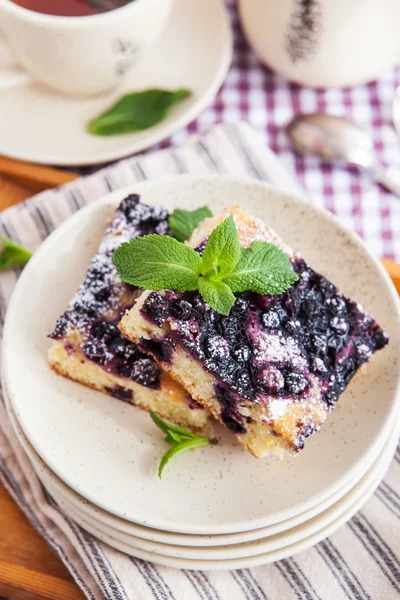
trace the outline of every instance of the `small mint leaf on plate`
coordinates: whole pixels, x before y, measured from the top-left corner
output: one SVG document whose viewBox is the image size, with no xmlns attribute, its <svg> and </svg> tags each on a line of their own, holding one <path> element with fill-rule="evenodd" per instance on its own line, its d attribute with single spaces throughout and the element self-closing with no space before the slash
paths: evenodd
<svg viewBox="0 0 400 600">
<path fill-rule="evenodd" d="M 182 292 L 186 291 L 197 290 L 201 257 L 196 251 L 171 237 L 162 235 L 150 235 L 136 238 L 122 244 L 116 249 L 112 260 L 121 279 L 125 282 L 143 289 L 156 291 L 166 289 L 170 289 Z"/>
<path fill-rule="evenodd" d="M 210 440 L 207 438 L 196 437 L 198 438 L 190 439 L 184 442 L 171 447 L 162 457 L 159 466 L 158 473 L 160 480 L 165 467 L 171 458 L 182 451 L 197 447 L 205 446 L 210 444 Z"/>
<path fill-rule="evenodd" d="M 195 228 L 206 218 L 214 216 L 208 207 L 205 206 L 193 211 L 188 211 L 181 209 L 175 209 L 169 217 L 169 224 L 172 234 L 178 241 L 183 242 L 188 239 L 189 239 Z"/>
<path fill-rule="evenodd" d="M 235 297 L 228 285 L 221 281 L 211 281 L 203 277 L 199 277 L 199 291 L 204 301 L 217 312 L 225 316 L 229 315 L 230 310 L 235 301 Z"/>
<path fill-rule="evenodd" d="M 152 127 L 164 120 L 173 106 L 191 96 L 193 92 L 183 88 L 175 91 L 171 91 L 160 89 L 150 89 L 143 91 L 126 94 L 119 99 L 113 106 L 90 121 L 88 125 L 89 132 L 95 135 L 102 136 L 108 136 L 131 133 L 141 131 Z"/>
<path fill-rule="evenodd" d="M 201 274 L 215 280 L 221 279 L 232 271 L 236 265 L 239 259 L 241 251 L 240 241 L 235 223 L 232 214 L 214 229 L 210 235 L 202 257 Z"/>
<path fill-rule="evenodd" d="M 7 238 L 0 236 L 0 270 L 10 269 L 19 267 L 27 263 L 32 256 L 32 253 L 28 250 L 16 244 Z"/>
<path fill-rule="evenodd" d="M 224 280 L 233 292 L 238 292 L 251 291 L 263 295 L 267 294 L 272 295 L 283 293 L 295 283 L 298 281 L 298 276 L 295 272 L 287 256 L 276 246 L 270 243 L 259 241 L 255 241 L 250 248 L 246 248 L 241 250 L 240 258 L 234 269 Z"/>
<path fill-rule="evenodd" d="M 150 415 L 154 423 L 167 435 L 164 441 L 172 446 L 162 457 L 159 465 L 158 472 L 159 477 L 161 478 L 164 468 L 172 457 L 181 452 L 188 449 L 207 445 L 215 443 L 214 441 L 202 436 L 198 436 L 185 428 L 173 425 L 163 420 L 154 412 L 150 411 Z"/>
</svg>

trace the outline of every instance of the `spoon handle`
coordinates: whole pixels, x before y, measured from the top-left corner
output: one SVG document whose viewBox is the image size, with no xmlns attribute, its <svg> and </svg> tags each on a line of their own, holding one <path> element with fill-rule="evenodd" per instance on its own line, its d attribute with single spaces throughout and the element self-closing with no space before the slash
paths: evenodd
<svg viewBox="0 0 400 600">
<path fill-rule="evenodd" d="M 375 164 L 371 169 L 371 173 L 375 180 L 377 181 L 384 187 L 400 198 L 400 170 L 392 167 L 385 167 L 379 164 Z"/>
</svg>

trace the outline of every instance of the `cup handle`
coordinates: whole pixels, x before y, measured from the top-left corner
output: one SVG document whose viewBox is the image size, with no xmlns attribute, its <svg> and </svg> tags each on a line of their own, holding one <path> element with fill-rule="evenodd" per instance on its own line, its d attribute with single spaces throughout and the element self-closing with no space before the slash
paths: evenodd
<svg viewBox="0 0 400 600">
<path fill-rule="evenodd" d="M 7 57 L 4 65 L 0 65 L 0 89 L 6 89 L 17 86 L 25 85 L 31 82 L 32 80 L 31 76 L 29 75 L 20 68 L 16 60 L 9 49 L 5 38 L 0 28 L 0 56 L 5 53 Z"/>
</svg>

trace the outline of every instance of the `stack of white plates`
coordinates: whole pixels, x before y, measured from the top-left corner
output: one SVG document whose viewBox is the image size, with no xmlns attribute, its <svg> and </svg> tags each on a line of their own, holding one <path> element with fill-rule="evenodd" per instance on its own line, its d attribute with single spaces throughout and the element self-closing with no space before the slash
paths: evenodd
<svg viewBox="0 0 400 600">
<path fill-rule="evenodd" d="M 141 193 L 145 202 L 161 201 L 168 207 L 209 204 L 215 212 L 232 201 L 242 203 L 275 227 L 285 240 L 303 252 L 310 264 L 333 280 L 344 292 L 362 302 L 391 336 L 391 344 L 373 358 L 369 366 L 356 376 L 321 431 L 307 440 L 306 447 L 296 458 L 256 460 L 235 443 L 233 436 L 218 430 L 219 444 L 178 455 L 166 468 L 162 481 L 156 475 L 157 462 L 166 449 L 162 436 L 145 412 L 59 377 L 49 370 L 46 361 L 47 335 L 82 279 L 90 258 L 94 254 L 111 210 L 128 190 L 112 194 L 76 214 L 48 238 L 25 269 L 10 304 L 4 335 L 4 389 L 10 418 L 22 444 L 44 486 L 65 511 L 86 530 L 112 546 L 134 556 L 169 566 L 192 569 L 233 569 L 259 565 L 285 558 L 320 541 L 348 520 L 374 491 L 388 468 L 398 438 L 397 416 L 400 345 L 399 301 L 387 275 L 358 238 L 348 232 L 330 216 L 266 184 L 221 178 L 199 180 L 180 178 L 173 181 L 136 185 L 130 190 Z"/>
</svg>

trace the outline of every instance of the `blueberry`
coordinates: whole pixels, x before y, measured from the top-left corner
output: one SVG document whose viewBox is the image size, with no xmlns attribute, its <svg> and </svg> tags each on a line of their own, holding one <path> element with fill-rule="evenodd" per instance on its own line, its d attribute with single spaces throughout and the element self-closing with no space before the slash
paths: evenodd
<svg viewBox="0 0 400 600">
<path fill-rule="evenodd" d="M 248 307 L 248 302 L 245 298 L 239 297 L 238 297 L 235 302 L 231 310 L 233 313 L 240 314 L 244 314 Z"/>
<path fill-rule="evenodd" d="M 234 316 L 223 318 L 219 324 L 219 328 L 221 332 L 224 337 L 232 339 L 236 337 L 241 326 L 239 319 L 233 315 Z"/>
<path fill-rule="evenodd" d="M 263 324 L 265 327 L 275 329 L 279 327 L 281 323 L 279 316 L 277 312 L 272 310 L 268 312 L 267 312 L 262 315 L 262 320 Z"/>
<path fill-rule="evenodd" d="M 340 317 L 336 316 L 331 320 L 330 325 L 333 329 L 342 335 L 346 334 L 348 331 L 348 323 L 345 318 Z"/>
<path fill-rule="evenodd" d="M 315 357 L 311 357 L 310 362 L 310 368 L 312 372 L 316 373 L 323 374 L 327 373 L 327 369 L 323 360 L 320 358 L 313 356 Z"/>
<path fill-rule="evenodd" d="M 239 371 L 236 377 L 236 386 L 240 392 L 247 392 L 251 387 L 251 380 L 249 374 L 245 371 Z"/>
<path fill-rule="evenodd" d="M 284 387 L 284 378 L 280 370 L 276 366 L 270 365 L 266 365 L 262 370 L 257 373 L 256 378 L 256 383 L 265 389 L 269 391 L 278 391 Z"/>
<path fill-rule="evenodd" d="M 162 221 L 156 225 L 155 229 L 155 233 L 159 235 L 167 235 L 169 230 L 169 225 L 167 220 L 163 221 Z"/>
<path fill-rule="evenodd" d="M 132 368 L 131 373 L 131 379 L 144 386 L 150 387 L 154 387 L 158 382 L 160 370 L 157 364 L 152 360 L 148 358 L 143 358 L 135 362 Z"/>
<path fill-rule="evenodd" d="M 227 341 L 222 337 L 217 335 L 213 335 L 205 338 L 205 351 L 207 356 L 212 359 L 216 361 L 220 361 L 229 358 L 229 347 Z"/>
<path fill-rule="evenodd" d="M 98 321 L 92 325 L 90 332 L 92 336 L 96 338 L 96 339 L 108 341 L 117 334 L 119 333 L 117 326 L 113 324 L 102 321 Z"/>
<path fill-rule="evenodd" d="M 320 315 L 321 309 L 320 305 L 318 301 L 308 297 L 307 299 L 303 301 L 301 307 L 303 312 L 310 318 L 315 319 Z"/>
<path fill-rule="evenodd" d="M 119 206 L 118 211 L 125 215 L 129 220 L 130 218 L 132 209 L 136 207 L 139 202 L 140 198 L 138 194 L 131 194 L 123 200 Z"/>
<path fill-rule="evenodd" d="M 314 351 L 318 354 L 325 354 L 327 350 L 327 340 L 326 336 L 321 334 L 317 334 L 312 336 L 312 347 Z"/>
<path fill-rule="evenodd" d="M 299 332 L 301 325 L 300 321 L 293 318 L 292 318 L 287 321 L 285 329 L 287 330 L 287 332 L 293 335 Z"/>
<path fill-rule="evenodd" d="M 154 205 L 151 212 L 152 214 L 152 218 L 157 221 L 164 221 L 168 219 L 168 212 L 166 208 L 164 206 L 160 205 Z"/>
<path fill-rule="evenodd" d="M 326 315 L 325 313 L 320 315 L 315 319 L 314 323 L 314 327 L 319 330 L 324 331 L 326 331 L 329 327 L 329 320 L 327 314 Z"/>
<path fill-rule="evenodd" d="M 185 321 L 191 318 L 192 312 L 192 307 L 188 301 L 181 300 L 171 305 L 171 312 L 175 318 Z"/>
<path fill-rule="evenodd" d="M 249 347 L 243 344 L 242 344 L 236 348 L 233 352 L 233 357 L 239 362 L 247 362 L 250 358 L 252 353 Z"/>
<path fill-rule="evenodd" d="M 287 375 L 285 379 L 285 386 L 288 391 L 295 394 L 299 394 L 305 390 L 309 385 L 307 378 L 303 375 L 295 372 L 292 372 Z"/>
<path fill-rule="evenodd" d="M 108 349 L 118 358 L 128 361 L 132 360 L 140 355 L 140 352 L 135 344 L 127 341 L 121 337 L 113 339 L 108 345 Z"/>
<path fill-rule="evenodd" d="M 328 342 L 328 346 L 334 353 L 338 353 L 342 348 L 344 344 L 344 338 L 340 336 L 337 336 L 333 335 L 329 338 Z"/>
<path fill-rule="evenodd" d="M 55 328 L 53 332 L 50 336 L 53 339 L 58 339 L 64 336 L 68 328 L 69 322 L 65 315 L 60 317 L 57 321 Z"/>
<path fill-rule="evenodd" d="M 329 306 L 333 309 L 336 314 L 340 314 L 344 312 L 346 305 L 345 300 L 339 296 L 334 296 L 336 297 L 331 298 L 329 302 Z"/>
<path fill-rule="evenodd" d="M 106 360 L 106 350 L 103 344 L 98 341 L 94 340 L 86 343 L 83 347 L 83 352 L 88 359 L 99 364 L 104 364 Z"/>
<path fill-rule="evenodd" d="M 326 392 L 324 399 L 328 406 L 333 406 L 336 402 L 338 398 L 338 394 L 332 389 L 331 389 Z"/>
<path fill-rule="evenodd" d="M 337 292 L 337 288 L 330 282 L 326 279 L 324 277 L 320 276 L 319 287 L 325 297 L 329 297 L 336 293 Z"/>
<path fill-rule="evenodd" d="M 97 289 L 93 290 L 93 295 L 95 299 L 101 302 L 106 300 L 110 297 L 111 293 L 111 288 L 108 284 L 104 283 L 100 285 L 96 285 L 96 288 Z"/>
<path fill-rule="evenodd" d="M 156 324 L 161 328 L 169 314 L 169 306 L 167 301 L 159 294 L 155 293 L 151 293 L 147 299 L 144 306 L 144 310 L 149 313 Z"/>
</svg>

